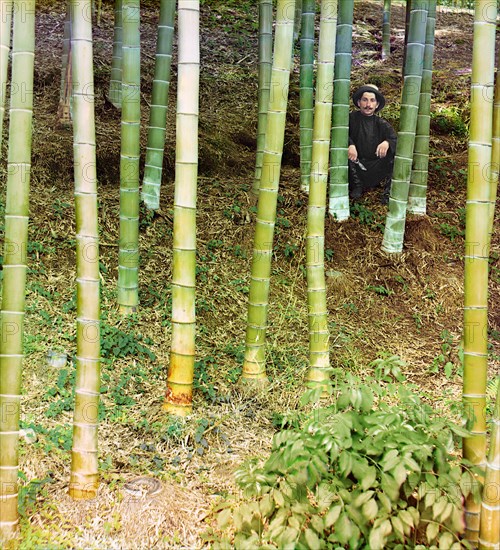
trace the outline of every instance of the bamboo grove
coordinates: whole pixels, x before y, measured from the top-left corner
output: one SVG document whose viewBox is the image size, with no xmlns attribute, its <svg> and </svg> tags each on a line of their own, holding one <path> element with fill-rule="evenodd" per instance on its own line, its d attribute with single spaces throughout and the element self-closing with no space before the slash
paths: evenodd
<svg viewBox="0 0 500 550">
<path fill-rule="evenodd" d="M 324 265 L 325 217 L 329 214 L 340 223 L 349 217 L 347 154 L 354 0 L 328 0 L 303 2 L 259 0 L 257 147 L 253 189 L 257 205 L 247 316 L 244 363 L 240 384 L 266 384 L 266 342 L 275 226 L 291 72 L 294 61 L 294 41 L 300 51 L 300 188 L 309 196 L 305 234 L 309 343 L 309 365 L 305 385 L 326 392 L 331 378 L 330 342 Z M 196 215 L 198 168 L 198 130 L 200 63 L 200 0 L 161 0 L 155 68 L 142 189 L 140 183 L 141 66 L 139 0 L 115 0 L 113 56 L 109 74 L 108 99 L 121 113 L 120 192 L 120 226 L 117 301 L 124 316 L 139 309 L 139 207 L 141 198 L 149 209 L 158 210 L 162 179 L 166 121 L 175 27 L 177 31 L 177 98 L 172 280 L 171 349 L 164 409 L 171 414 L 186 416 L 192 411 L 193 376 L 196 351 Z M 463 397 L 470 434 L 463 442 L 463 457 L 478 468 L 477 482 L 485 486 L 483 502 L 466 501 L 466 538 L 472 545 L 487 549 L 499 548 L 500 496 L 487 488 L 499 484 L 499 396 L 488 451 L 485 397 L 488 376 L 487 327 L 489 246 L 497 191 L 499 155 L 499 84 L 494 88 L 496 11 L 488 0 L 475 0 L 466 227 L 463 340 L 464 344 Z M 0 356 L 0 535 L 2 541 L 16 536 L 19 520 L 17 509 L 18 450 L 26 277 L 26 252 L 31 151 L 32 95 L 15 92 L 24 88 L 18 83 L 33 83 L 35 0 L 0 0 L 1 15 L 0 66 L 0 125 L 6 111 L 9 55 L 11 67 L 2 302 Z M 70 113 L 73 127 L 76 228 L 77 350 L 72 459 L 69 493 L 74 498 L 93 498 L 98 486 L 98 419 L 100 376 L 99 236 L 97 206 L 96 142 L 94 116 L 91 0 L 70 0 L 62 65 L 60 113 Z M 425 216 L 428 175 L 430 119 L 436 0 L 414 0 L 408 3 L 408 29 L 397 148 L 382 249 L 388 255 L 402 254 L 407 213 Z M 391 1 L 379 3 L 383 16 L 381 59 L 390 57 Z M 315 60 L 315 20 L 319 20 L 318 52 Z"/>
</svg>

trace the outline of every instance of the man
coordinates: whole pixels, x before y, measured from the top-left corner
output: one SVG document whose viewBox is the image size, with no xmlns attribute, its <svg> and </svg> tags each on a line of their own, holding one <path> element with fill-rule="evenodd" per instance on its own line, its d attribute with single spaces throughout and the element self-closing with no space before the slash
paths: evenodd
<svg viewBox="0 0 500 550">
<path fill-rule="evenodd" d="M 356 199 L 360 198 L 364 192 L 377 187 L 382 183 L 383 189 L 381 200 L 382 204 L 387 204 L 389 196 L 397 136 L 393 128 L 387 121 L 376 115 L 385 105 L 385 98 L 375 85 L 364 85 L 357 89 L 352 96 L 353 103 L 359 110 L 350 113 L 349 120 L 349 145 L 348 149 L 349 169 L 349 193 L 351 198 Z"/>
</svg>

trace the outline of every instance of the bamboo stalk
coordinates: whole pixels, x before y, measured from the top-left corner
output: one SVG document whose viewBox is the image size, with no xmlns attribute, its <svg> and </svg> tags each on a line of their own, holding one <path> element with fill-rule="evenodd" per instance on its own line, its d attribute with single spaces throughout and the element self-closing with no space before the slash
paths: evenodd
<svg viewBox="0 0 500 550">
<path fill-rule="evenodd" d="M 71 113 L 72 87 L 72 63 L 71 40 L 72 25 L 71 24 L 71 7 L 70 0 L 66 1 L 66 14 L 64 28 L 61 69 L 61 74 L 60 97 L 58 108 L 58 120 L 61 125 L 70 125 L 72 116 Z"/>
<path fill-rule="evenodd" d="M 408 212 L 420 215 L 426 215 L 426 201 L 428 177 L 431 101 L 435 27 L 436 23 L 436 0 L 429 0 L 429 11 L 427 20 L 426 39 L 423 63 L 422 80 L 414 149 L 413 162 L 409 191 L 408 204 Z"/>
<path fill-rule="evenodd" d="M 312 166 L 310 182 L 307 224 L 306 266 L 308 293 L 309 337 L 309 367 L 306 379 L 308 385 L 324 387 L 329 379 L 330 373 L 328 314 L 326 302 L 326 288 L 324 268 L 324 231 L 331 127 L 336 34 L 337 26 L 337 0 L 322 0 L 321 7 L 316 96 L 314 114 L 312 157 Z"/>
<path fill-rule="evenodd" d="M 164 409 L 172 414 L 183 416 L 191 413 L 195 356 L 195 332 L 196 326 L 195 303 L 196 269 L 196 212 L 198 157 L 199 86 L 200 64 L 199 21 L 199 0 L 179 0 L 178 7 L 179 35 L 179 52 L 176 143 L 176 170 L 174 204 L 172 281 L 172 338 L 165 404 Z"/>
<path fill-rule="evenodd" d="M 99 482 L 98 471 L 98 411 L 100 391 L 100 304 L 99 255 L 96 157 L 92 32 L 92 20 L 86 16 L 91 11 L 91 0 L 71 0 L 72 23 L 72 41 L 71 48 L 74 53 L 73 107 L 74 117 L 74 166 L 77 251 L 76 260 L 77 308 L 77 339 L 75 401 L 73 424 L 72 460 L 69 493 L 75 499 L 95 498 Z"/>
<path fill-rule="evenodd" d="M 330 155 L 330 162 L 329 213 L 338 221 L 343 221 L 349 218 L 350 212 L 349 206 L 348 157 L 349 133 L 349 109 L 352 54 L 352 34 L 354 1 L 350 0 L 342 0 L 339 5 L 335 61 L 333 97 L 333 112 Z"/>
<path fill-rule="evenodd" d="M 0 342 L 0 437 L 0 544 L 17 536 L 19 523 L 18 506 L 19 432 L 25 303 L 26 271 L 26 244 L 28 240 L 29 196 L 33 107 L 35 0 L 15 0 L 13 6 L 13 20 L 12 75 L 11 83 L 7 178 L 7 189 L 5 219 L 2 307 L 0 315 L 1 336 Z"/>
<path fill-rule="evenodd" d="M 140 4 L 139 0 L 125 0 L 123 4 L 123 29 L 122 108 L 121 131 L 120 176 L 120 232 L 118 282 L 118 294 L 117 299 L 121 312 L 125 314 L 136 312 L 138 306 L 139 224 L 139 171 L 140 149 L 140 39 L 139 24 Z"/>
<path fill-rule="evenodd" d="M 149 209 L 158 210 L 160 202 L 160 193 L 164 152 L 164 146 L 166 131 L 166 118 L 168 107 L 168 97 L 170 81 L 173 36 L 174 32 L 175 0 L 161 0 L 155 67 L 155 73 L 153 83 L 150 116 L 142 192 L 142 199 Z"/>
<path fill-rule="evenodd" d="M 256 162 L 254 180 L 252 188 L 253 193 L 257 195 L 259 190 L 265 142 L 265 135 L 268 105 L 269 106 L 270 84 L 272 65 L 272 31 L 273 15 L 272 0 L 259 0 L 259 73 L 258 96 L 258 114 L 257 145 Z"/>
<path fill-rule="evenodd" d="M 109 100 L 116 108 L 121 109 L 122 101 L 122 74 L 123 54 L 122 50 L 123 42 L 123 16 L 122 12 L 123 2 L 122 0 L 115 0 L 114 9 L 114 29 L 113 42 L 112 61 L 110 77 L 110 84 L 108 98 Z"/>
<path fill-rule="evenodd" d="M 465 459 L 484 470 L 486 461 L 486 420 L 485 416 L 488 357 L 487 343 L 489 235 L 489 223 L 491 211 L 491 179 L 493 96 L 495 53 L 496 7 L 487 0 L 477 0 L 474 19 L 474 36 L 471 83 L 471 116 L 469 132 L 465 249 L 464 308 L 464 356 L 463 399 L 466 417 L 472 435 L 463 439 L 463 454 Z M 465 502 L 465 518 L 466 524 L 465 539 L 475 547 L 478 540 L 481 505 L 470 495 Z"/>
<path fill-rule="evenodd" d="M 383 5 L 383 12 L 382 35 L 382 49 L 381 56 L 382 60 L 387 60 L 390 56 L 390 47 L 391 25 L 391 0 L 384 0 Z"/>
<path fill-rule="evenodd" d="M 313 86 L 314 78 L 314 44 L 315 22 L 315 0 L 303 0 L 302 11 L 302 27 L 300 41 L 300 89 L 299 93 L 300 109 L 300 157 L 301 179 L 301 190 L 308 192 L 311 170 L 313 122 L 314 106 L 314 90 Z"/>
<path fill-rule="evenodd" d="M 382 250 L 388 253 L 402 253 L 409 187 L 419 106 L 428 9 L 428 0 L 412 0 L 412 5 L 410 21 L 401 108 L 400 123 L 398 134 L 388 210 L 382 246 Z"/>
<path fill-rule="evenodd" d="M 12 16 L 13 0 L 0 0 L 0 71 L 0 148 L 2 144 L 3 128 L 3 122 L 5 113 L 6 95 L 6 87 L 8 75 L 8 65 L 10 50 Z"/>
<path fill-rule="evenodd" d="M 265 367 L 265 347 L 272 252 L 277 200 L 284 139 L 291 55 L 293 43 L 294 0 L 278 0 L 270 99 L 266 127 L 266 139 L 260 189 L 258 201 L 254 246 L 252 261 L 246 336 L 245 355 L 241 380 L 247 382 L 267 383 L 267 377 Z"/>
</svg>

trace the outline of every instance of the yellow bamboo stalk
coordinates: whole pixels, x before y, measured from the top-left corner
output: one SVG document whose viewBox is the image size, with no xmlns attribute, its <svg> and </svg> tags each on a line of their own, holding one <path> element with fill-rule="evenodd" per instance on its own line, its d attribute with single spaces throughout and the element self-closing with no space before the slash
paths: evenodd
<svg viewBox="0 0 500 550">
<path fill-rule="evenodd" d="M 196 326 L 195 305 L 196 253 L 196 210 L 197 188 L 200 53 L 199 34 L 199 0 L 179 0 L 178 9 L 179 49 L 178 54 L 178 79 L 176 137 L 176 157 L 174 209 L 172 281 L 172 338 L 166 397 L 164 408 L 168 413 L 184 416 L 191 412 L 195 356 L 195 330 Z"/>
<path fill-rule="evenodd" d="M 96 158 L 93 76 L 92 29 L 91 19 L 85 16 L 91 11 L 91 0 L 71 0 L 72 38 L 71 48 L 74 53 L 73 107 L 74 119 L 74 167 L 77 253 L 76 263 L 77 273 L 77 340 L 75 402 L 73 428 L 72 460 L 69 493 L 75 499 L 95 498 L 98 486 L 98 463 L 97 418 L 100 390 L 100 301 L 98 220 Z"/>
<path fill-rule="evenodd" d="M 3 121 L 5 112 L 6 94 L 7 75 L 8 69 L 8 62 L 10 50 L 11 27 L 12 17 L 12 0 L 0 0 L 0 84 L 0 147 L 2 143 L 2 135 Z"/>
<path fill-rule="evenodd" d="M 474 37 L 471 86 L 471 118 L 469 134 L 465 251 L 464 304 L 464 361 L 463 400 L 471 436 L 463 439 L 463 454 L 465 459 L 484 470 L 486 462 L 486 421 L 485 417 L 488 349 L 487 344 L 489 233 L 489 224 L 491 209 L 491 175 L 493 96 L 496 18 L 496 6 L 488 0 L 475 0 Z M 473 547 L 478 544 L 481 504 L 474 501 L 472 493 L 465 502 L 465 515 L 466 525 L 465 538 Z"/>
<path fill-rule="evenodd" d="M 330 376 L 328 313 L 326 302 L 326 288 L 324 268 L 324 232 L 331 128 L 337 15 L 337 0 L 322 0 L 321 7 L 316 96 L 314 112 L 312 155 L 308 210 L 306 259 L 308 291 L 309 341 L 309 368 L 307 376 L 307 384 L 325 386 Z"/>
</svg>

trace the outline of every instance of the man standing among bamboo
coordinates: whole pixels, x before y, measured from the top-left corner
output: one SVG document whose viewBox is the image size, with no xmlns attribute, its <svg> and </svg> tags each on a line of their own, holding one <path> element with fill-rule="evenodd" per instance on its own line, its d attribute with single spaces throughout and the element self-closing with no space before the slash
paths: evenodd
<svg viewBox="0 0 500 550">
<path fill-rule="evenodd" d="M 353 103 L 359 110 L 350 113 L 349 120 L 349 145 L 348 149 L 349 169 L 349 193 L 351 198 L 358 199 L 367 191 L 375 188 L 382 184 L 383 188 L 381 203 L 387 204 L 389 195 L 397 136 L 391 125 L 384 119 L 376 115 L 385 105 L 385 98 L 375 85 L 363 85 L 352 94 Z"/>
</svg>

